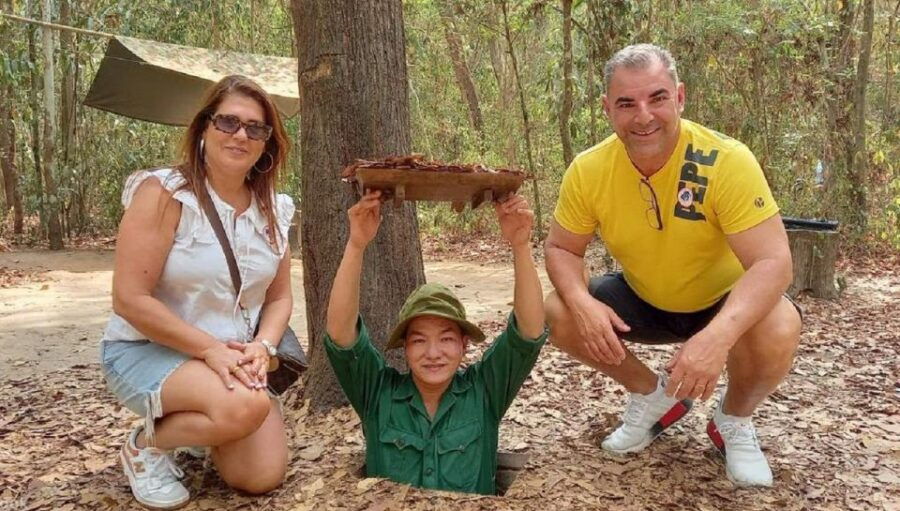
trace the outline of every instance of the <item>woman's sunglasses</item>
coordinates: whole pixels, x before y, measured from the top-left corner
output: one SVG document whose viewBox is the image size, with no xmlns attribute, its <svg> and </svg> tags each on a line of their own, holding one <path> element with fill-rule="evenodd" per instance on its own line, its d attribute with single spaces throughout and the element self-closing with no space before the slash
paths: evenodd
<svg viewBox="0 0 900 511">
<path fill-rule="evenodd" d="M 249 123 L 245 123 L 236 116 L 228 114 L 221 114 L 211 117 L 212 124 L 219 131 L 229 134 L 235 134 L 242 126 L 248 138 L 253 140 L 262 141 L 266 141 L 271 136 L 273 128 L 269 125 L 253 122 Z"/>
</svg>

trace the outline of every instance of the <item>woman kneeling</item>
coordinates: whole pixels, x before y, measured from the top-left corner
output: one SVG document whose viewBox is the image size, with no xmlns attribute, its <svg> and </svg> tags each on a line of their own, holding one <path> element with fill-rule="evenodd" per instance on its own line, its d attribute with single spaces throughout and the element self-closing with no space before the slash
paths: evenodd
<svg viewBox="0 0 900 511">
<path fill-rule="evenodd" d="M 211 458 L 223 479 L 232 487 L 251 493 L 264 493 L 280 485 L 286 472 L 287 450 L 283 420 L 278 403 L 266 390 L 268 362 L 287 325 L 292 308 L 287 233 L 295 207 L 288 196 L 274 194 L 276 178 L 289 146 L 275 106 L 264 90 L 246 77 L 228 76 L 213 87 L 185 133 L 179 165 L 132 174 L 123 191 L 124 214 L 118 236 L 113 282 L 113 313 L 101 344 L 102 367 L 109 387 L 123 405 L 146 418 L 143 425 L 131 431 L 119 456 L 136 500 L 149 507 L 174 509 L 190 499 L 169 451 L 179 447 L 209 447 Z M 221 221 L 240 276 L 240 289 L 236 292 L 223 249 L 204 211 L 214 212 Z"/>
</svg>

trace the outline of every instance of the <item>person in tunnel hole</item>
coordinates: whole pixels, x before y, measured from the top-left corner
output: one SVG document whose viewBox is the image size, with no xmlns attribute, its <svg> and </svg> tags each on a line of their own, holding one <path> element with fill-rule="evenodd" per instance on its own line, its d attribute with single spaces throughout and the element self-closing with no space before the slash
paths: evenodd
<svg viewBox="0 0 900 511">
<path fill-rule="evenodd" d="M 499 423 L 536 361 L 547 336 L 541 286 L 532 257 L 530 241 L 534 216 L 523 196 L 514 195 L 494 205 L 503 238 L 512 246 L 515 273 L 514 308 L 505 329 L 475 364 L 459 369 L 469 342 L 482 342 L 486 335 L 467 319 L 464 307 L 450 289 L 438 283 L 426 283 L 412 292 L 399 312 L 399 319 L 387 342 L 386 350 L 403 348 L 410 371 L 405 374 L 387 366 L 373 345 L 359 311 L 359 286 L 365 248 L 376 235 L 380 224 L 381 192 L 368 192 L 348 212 L 351 233 L 332 287 L 327 313 L 325 343 L 327 355 L 341 386 L 361 420 L 366 442 L 366 475 L 386 478 L 420 487 L 494 495 Z"/>
</svg>

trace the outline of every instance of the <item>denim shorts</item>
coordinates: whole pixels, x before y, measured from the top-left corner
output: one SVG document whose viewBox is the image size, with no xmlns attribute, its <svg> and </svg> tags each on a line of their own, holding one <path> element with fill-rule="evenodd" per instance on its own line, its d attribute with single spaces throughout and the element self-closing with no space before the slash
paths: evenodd
<svg viewBox="0 0 900 511">
<path fill-rule="evenodd" d="M 698 311 L 686 313 L 671 312 L 659 309 L 640 298 L 627 283 L 621 271 L 589 279 L 588 289 L 591 296 L 609 306 L 632 330 L 618 335 L 629 341 L 647 344 L 683 343 L 708 325 L 722 307 L 728 295 L 726 294 L 708 308 Z M 802 311 L 798 304 L 785 295 L 794 306 L 802 318 Z"/>
<path fill-rule="evenodd" d="M 119 402 L 135 413 L 145 418 L 145 434 L 152 443 L 154 431 L 154 421 L 162 416 L 161 390 L 166 378 L 185 362 L 191 359 L 190 356 L 167 347 L 147 340 L 129 341 L 103 340 L 100 349 L 101 367 L 109 389 L 116 397 Z"/>
</svg>

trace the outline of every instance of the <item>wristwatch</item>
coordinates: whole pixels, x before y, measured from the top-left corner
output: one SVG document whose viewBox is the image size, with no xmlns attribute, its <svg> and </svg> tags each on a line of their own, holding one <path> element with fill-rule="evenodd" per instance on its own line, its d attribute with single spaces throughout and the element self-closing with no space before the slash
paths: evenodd
<svg viewBox="0 0 900 511">
<path fill-rule="evenodd" d="M 277 353 L 277 351 L 276 347 L 272 345 L 269 341 L 265 339 L 258 340 L 266 349 L 270 357 L 276 357 Z"/>
</svg>

